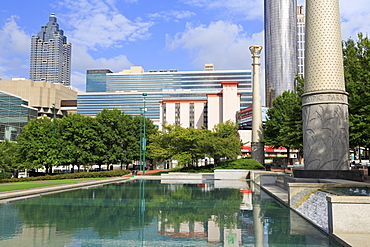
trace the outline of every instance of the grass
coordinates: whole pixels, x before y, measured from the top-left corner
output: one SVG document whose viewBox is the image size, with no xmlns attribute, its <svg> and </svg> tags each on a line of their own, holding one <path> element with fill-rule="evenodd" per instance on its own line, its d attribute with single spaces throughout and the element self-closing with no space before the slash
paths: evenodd
<svg viewBox="0 0 370 247">
<path fill-rule="evenodd" d="M 75 183 L 83 181 L 94 180 L 100 180 L 105 178 L 82 178 L 80 179 L 69 179 L 57 180 L 37 181 L 26 182 L 12 183 L 4 183 L 0 184 L 0 192 L 4 192 L 18 190 L 29 189 L 42 187 L 58 185 L 65 184 Z"/>
</svg>

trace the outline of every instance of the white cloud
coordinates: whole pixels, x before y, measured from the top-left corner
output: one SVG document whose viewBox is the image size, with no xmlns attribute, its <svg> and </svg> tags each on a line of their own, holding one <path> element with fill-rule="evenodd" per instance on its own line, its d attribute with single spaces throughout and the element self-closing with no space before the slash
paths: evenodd
<svg viewBox="0 0 370 247">
<path fill-rule="evenodd" d="M 150 37 L 149 28 L 154 24 L 150 22 L 132 21 L 120 14 L 114 5 L 114 1 L 110 0 L 65 0 L 59 3 L 59 5 L 70 10 L 68 14 L 61 16 L 70 27 L 72 31 L 68 32 L 68 36 L 72 43 L 85 46 L 92 50 L 95 50 L 99 48 L 108 48 L 121 46 L 123 42 L 134 41 L 140 39 L 146 39 Z"/>
<path fill-rule="evenodd" d="M 246 34 L 241 26 L 227 22 L 221 21 L 213 22 L 208 26 L 203 25 L 195 26 L 188 22 L 185 32 L 178 33 L 173 37 L 167 36 L 167 49 L 172 50 L 181 48 L 187 50 L 192 58 L 194 66 L 199 69 L 203 68 L 205 63 L 214 63 L 217 70 L 218 69 L 247 69 L 251 68 L 251 54 L 249 50 L 249 46 L 257 44 L 263 44 L 263 33 L 256 33 L 249 37 Z"/>
<path fill-rule="evenodd" d="M 209 9 L 218 9 L 222 10 L 222 13 L 226 15 L 232 16 L 234 17 L 236 13 L 244 19 L 249 20 L 260 19 L 263 15 L 263 0 L 230 0 L 226 1 L 222 0 L 182 0 L 184 3 L 198 7 L 201 7 Z"/>
<path fill-rule="evenodd" d="M 177 21 L 180 19 L 184 19 L 192 17 L 196 15 L 194 12 L 188 11 L 183 11 L 170 10 L 166 11 L 162 11 L 158 13 L 152 14 L 149 15 L 149 18 L 152 19 L 162 19 L 168 22 L 173 20 Z"/>
<path fill-rule="evenodd" d="M 342 39 L 346 40 L 351 37 L 353 38 L 357 38 L 357 33 L 360 32 L 367 34 L 370 32 L 370 25 L 369 21 L 370 17 L 369 8 L 368 6 L 370 1 L 366 0 L 355 0 L 357 1 L 340 0 L 340 7 L 342 22 L 341 27 L 342 25 Z"/>
<path fill-rule="evenodd" d="M 7 19 L 4 25 L 0 30 L 0 76 L 4 79 L 10 79 L 13 77 L 22 77 L 22 75 L 26 74 L 28 75 L 29 62 L 30 40 L 30 36 L 23 31 L 18 25 L 16 21 L 18 17 L 12 16 L 8 19 Z"/>
</svg>

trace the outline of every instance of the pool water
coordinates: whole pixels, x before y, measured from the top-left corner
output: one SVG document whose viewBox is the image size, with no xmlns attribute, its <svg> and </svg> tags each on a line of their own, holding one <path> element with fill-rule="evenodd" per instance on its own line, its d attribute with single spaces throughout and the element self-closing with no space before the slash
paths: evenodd
<svg viewBox="0 0 370 247">
<path fill-rule="evenodd" d="M 238 186 L 231 186 L 229 181 L 215 183 L 210 181 L 188 184 L 170 184 L 147 180 L 137 180 L 124 183 L 107 185 L 90 189 L 84 189 L 60 193 L 8 204 L 0 205 L 0 246 L 64 246 L 71 247 L 84 246 L 238 246 L 340 246 L 323 233 L 293 211 L 276 201 L 257 186 L 246 182 L 240 182 Z"/>
</svg>

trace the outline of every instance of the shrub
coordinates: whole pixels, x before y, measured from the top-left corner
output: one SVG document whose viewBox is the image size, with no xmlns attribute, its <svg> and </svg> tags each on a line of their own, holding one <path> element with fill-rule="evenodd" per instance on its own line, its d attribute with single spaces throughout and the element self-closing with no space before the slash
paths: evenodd
<svg viewBox="0 0 370 247">
<path fill-rule="evenodd" d="M 213 164 L 210 164 L 205 166 L 195 167 L 191 167 L 175 168 L 157 173 L 154 175 L 159 175 L 163 173 L 174 172 L 179 172 L 200 173 L 211 173 L 216 169 L 236 169 L 257 170 L 264 170 L 265 168 L 264 166 L 257 161 L 250 158 L 243 158 L 241 159 L 227 160 L 219 162 L 219 165 L 215 168 Z"/>
<path fill-rule="evenodd" d="M 243 158 L 242 159 L 228 160 L 220 162 L 219 166 L 216 168 L 223 169 L 244 169 L 253 170 L 264 169 L 264 166 L 257 161 L 253 159 L 249 159 Z"/>
<path fill-rule="evenodd" d="M 0 172 L 0 179 L 8 179 L 12 177 L 12 173 L 6 172 Z"/>
<path fill-rule="evenodd" d="M 0 183 L 19 182 L 37 181 L 48 180 L 58 180 L 67 179 L 88 178 L 96 178 L 115 177 L 122 176 L 131 173 L 129 170 L 117 170 L 113 171 L 109 171 L 91 172 L 71 173 L 55 175 L 48 175 L 36 177 L 15 178 L 5 179 L 0 179 Z"/>
</svg>

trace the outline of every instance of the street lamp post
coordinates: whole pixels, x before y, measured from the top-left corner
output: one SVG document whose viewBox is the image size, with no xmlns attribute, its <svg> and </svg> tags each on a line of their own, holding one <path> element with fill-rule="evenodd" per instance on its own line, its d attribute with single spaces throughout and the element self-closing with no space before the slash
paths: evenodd
<svg viewBox="0 0 370 247">
<path fill-rule="evenodd" d="M 143 175 L 145 175 L 146 161 L 146 114 L 145 116 L 146 110 L 146 99 L 147 93 L 144 93 L 142 94 L 143 98 L 143 106 L 144 104 L 143 113 L 143 120 L 142 119 L 140 123 L 144 123 L 139 125 L 143 125 L 143 128 L 140 128 L 140 151 L 141 160 L 140 163 L 140 170 L 141 170 Z M 142 130 L 144 131 L 141 131 Z"/>
</svg>

